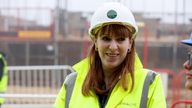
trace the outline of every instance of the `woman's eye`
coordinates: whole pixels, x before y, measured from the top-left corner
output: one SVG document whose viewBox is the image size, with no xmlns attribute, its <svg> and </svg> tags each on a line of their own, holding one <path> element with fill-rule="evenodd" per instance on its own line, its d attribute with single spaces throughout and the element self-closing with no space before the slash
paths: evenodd
<svg viewBox="0 0 192 108">
<path fill-rule="evenodd" d="M 116 40 L 120 41 L 124 41 L 126 39 L 124 38 L 119 38 Z"/>
<path fill-rule="evenodd" d="M 106 41 L 110 41 L 110 38 L 107 37 L 103 37 L 102 40 Z"/>
</svg>

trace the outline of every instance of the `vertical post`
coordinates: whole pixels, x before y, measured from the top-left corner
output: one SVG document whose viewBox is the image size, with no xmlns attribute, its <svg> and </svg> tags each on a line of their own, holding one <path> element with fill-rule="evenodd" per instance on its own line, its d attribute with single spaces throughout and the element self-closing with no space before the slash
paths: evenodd
<svg viewBox="0 0 192 108">
<path fill-rule="evenodd" d="M 20 21 L 20 8 L 17 8 L 17 18 L 18 16 L 17 21 L 17 31 L 19 31 Z"/>
<path fill-rule="evenodd" d="M 161 6 L 162 10 L 162 15 L 161 13 L 162 17 L 163 19 L 165 15 L 165 10 L 164 5 L 165 7 L 165 2 L 166 1 L 162 0 L 162 8 Z"/>
<path fill-rule="evenodd" d="M 184 30 L 185 28 L 185 0 L 183 0 L 183 20 Z"/>
<path fill-rule="evenodd" d="M 144 43 L 143 56 L 143 64 L 146 69 L 148 65 L 148 30 L 146 24 L 144 27 Z"/>
<path fill-rule="evenodd" d="M 176 61 L 177 57 L 177 37 L 178 39 L 177 34 L 177 14 L 178 2 L 177 4 L 178 0 L 175 0 L 175 15 L 174 19 L 175 29 L 174 33 L 175 37 L 176 40 L 174 40 L 173 49 L 173 58 L 172 59 L 173 69 L 176 73 L 177 72 L 177 68 L 176 70 L 177 66 L 177 59 Z"/>
<path fill-rule="evenodd" d="M 59 32 L 58 34 L 59 29 L 58 31 L 59 27 L 58 29 L 59 25 L 59 11 L 60 9 L 59 8 L 60 0 L 57 0 L 56 10 L 55 15 L 55 24 L 54 37 L 54 41 L 53 39 L 54 43 L 54 65 L 58 65 L 58 61 L 59 59 L 58 60 L 59 55 L 58 46 L 58 36 Z"/>
<path fill-rule="evenodd" d="M 27 67 L 30 63 L 30 45 L 29 41 L 26 42 L 26 46 L 25 49 L 26 47 L 25 52 L 26 50 L 25 55 L 26 53 L 25 60 L 25 65 L 27 65 Z"/>
<path fill-rule="evenodd" d="M 186 28 L 185 21 L 186 23 L 185 19 L 186 19 L 185 6 L 186 8 L 185 2 L 187 1 L 183 0 L 183 30 L 182 28 L 183 32 L 183 34 L 182 32 L 183 36 L 185 36 L 187 31 Z"/>
<path fill-rule="evenodd" d="M 66 38 L 68 35 L 68 0 L 65 0 L 65 8 L 64 21 L 64 29 L 65 31 L 64 34 Z"/>
</svg>

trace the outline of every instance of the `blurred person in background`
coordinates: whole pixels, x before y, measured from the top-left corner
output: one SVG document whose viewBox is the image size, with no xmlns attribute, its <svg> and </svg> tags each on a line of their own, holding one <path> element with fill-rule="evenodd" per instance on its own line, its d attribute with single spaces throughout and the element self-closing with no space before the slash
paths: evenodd
<svg viewBox="0 0 192 108">
<path fill-rule="evenodd" d="M 186 80 L 185 87 L 190 90 L 192 91 L 192 72 L 190 72 L 192 68 L 192 66 L 190 66 L 189 61 L 188 59 L 183 65 L 183 67 L 187 70 L 186 75 Z"/>
<path fill-rule="evenodd" d="M 192 68 L 192 34 L 191 32 L 190 39 L 182 40 L 181 43 L 182 43 L 189 46 L 190 51 L 188 53 L 188 60 L 184 62 L 186 63 L 183 64 L 183 67 L 187 70 L 186 74 L 186 78 L 185 87 L 190 90 L 192 91 L 192 70 L 191 72 Z"/>
<path fill-rule="evenodd" d="M 54 104 L 54 108 L 166 108 L 166 103 L 163 88 L 162 81 L 160 75 L 148 69 L 144 69 L 141 63 L 139 58 L 136 53 L 135 48 L 135 40 L 138 29 L 136 24 L 135 19 L 132 13 L 128 8 L 121 4 L 116 2 L 110 2 L 102 5 L 92 16 L 91 25 L 89 29 L 89 34 L 92 40 L 92 45 L 88 57 L 73 66 L 75 72 L 67 76 Z M 72 76 L 76 75 L 75 78 Z"/>
<path fill-rule="evenodd" d="M 6 56 L 4 52 L 0 52 L 0 94 L 4 94 L 6 92 L 7 88 L 8 79 L 7 72 L 7 67 Z M 5 101 L 6 100 L 2 97 L 0 97 L 0 108 L 1 108 L 1 106 Z"/>
</svg>

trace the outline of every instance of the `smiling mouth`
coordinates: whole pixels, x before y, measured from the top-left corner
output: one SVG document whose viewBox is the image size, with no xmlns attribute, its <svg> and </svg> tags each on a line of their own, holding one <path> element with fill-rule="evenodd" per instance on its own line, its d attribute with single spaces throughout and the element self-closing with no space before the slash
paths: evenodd
<svg viewBox="0 0 192 108">
<path fill-rule="evenodd" d="M 192 73 L 187 72 L 186 75 L 187 80 L 188 79 L 192 79 Z"/>
<path fill-rule="evenodd" d="M 115 57 L 119 55 L 119 54 L 110 53 L 106 53 L 107 56 L 111 57 Z"/>
</svg>

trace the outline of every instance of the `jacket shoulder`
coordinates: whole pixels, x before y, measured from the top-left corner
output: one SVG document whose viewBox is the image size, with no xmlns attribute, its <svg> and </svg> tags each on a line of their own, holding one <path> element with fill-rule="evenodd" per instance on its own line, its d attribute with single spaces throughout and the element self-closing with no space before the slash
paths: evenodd
<svg viewBox="0 0 192 108">
<path fill-rule="evenodd" d="M 88 71 L 89 67 L 89 58 L 86 58 L 82 60 L 81 61 L 74 65 L 73 66 L 72 68 L 76 71 L 75 72 L 79 73 L 83 72 Z"/>
</svg>

